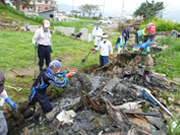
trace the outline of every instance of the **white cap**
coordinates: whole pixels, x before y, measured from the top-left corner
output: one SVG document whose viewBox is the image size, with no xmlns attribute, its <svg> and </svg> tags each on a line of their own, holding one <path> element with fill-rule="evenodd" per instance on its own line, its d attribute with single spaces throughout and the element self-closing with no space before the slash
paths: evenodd
<svg viewBox="0 0 180 135">
<path fill-rule="evenodd" d="M 108 37 L 107 33 L 103 33 L 102 37 L 105 38 L 107 38 Z"/>
<path fill-rule="evenodd" d="M 45 20 L 42 22 L 45 28 L 50 28 L 50 22 L 47 20 Z"/>
</svg>

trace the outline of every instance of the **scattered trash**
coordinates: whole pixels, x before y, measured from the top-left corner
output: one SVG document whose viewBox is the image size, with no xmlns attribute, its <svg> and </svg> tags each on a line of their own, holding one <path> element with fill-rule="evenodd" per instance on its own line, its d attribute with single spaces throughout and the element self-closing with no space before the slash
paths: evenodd
<svg viewBox="0 0 180 135">
<path fill-rule="evenodd" d="M 72 110 L 68 111 L 62 110 L 62 112 L 55 117 L 58 119 L 61 123 L 62 121 L 62 125 L 66 124 L 70 125 L 73 124 L 73 119 L 76 115 L 76 113 Z"/>
<path fill-rule="evenodd" d="M 121 109 L 127 111 L 134 111 L 132 112 L 137 111 L 141 108 L 141 105 L 138 104 L 141 102 L 129 102 L 127 103 L 122 104 L 124 105 L 115 106 L 116 109 L 120 110 Z"/>
<path fill-rule="evenodd" d="M 15 90 L 19 92 L 23 89 L 19 87 L 14 87 L 5 85 L 3 86 L 8 87 Z"/>
</svg>

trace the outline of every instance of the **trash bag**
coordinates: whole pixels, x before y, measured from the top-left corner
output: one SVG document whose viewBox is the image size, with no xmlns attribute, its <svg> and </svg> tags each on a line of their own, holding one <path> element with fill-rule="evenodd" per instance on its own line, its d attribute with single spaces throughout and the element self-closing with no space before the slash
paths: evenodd
<svg viewBox="0 0 180 135">
<path fill-rule="evenodd" d="M 8 131 L 6 120 L 2 111 L 0 111 L 0 135 L 7 135 Z"/>
</svg>

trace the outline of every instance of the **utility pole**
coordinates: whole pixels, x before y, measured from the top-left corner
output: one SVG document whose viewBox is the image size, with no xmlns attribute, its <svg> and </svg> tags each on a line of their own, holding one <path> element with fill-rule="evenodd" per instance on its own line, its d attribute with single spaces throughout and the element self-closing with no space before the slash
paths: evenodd
<svg viewBox="0 0 180 135">
<path fill-rule="evenodd" d="M 104 21 L 104 16 L 105 4 L 105 0 L 103 0 L 103 19 Z"/>
<path fill-rule="evenodd" d="M 72 0 L 72 12 L 73 10 L 73 1 L 75 0 Z"/>
<path fill-rule="evenodd" d="M 123 15 L 124 5 L 124 1 L 126 0 L 123 0 L 122 12 L 122 18 L 123 20 Z"/>
</svg>

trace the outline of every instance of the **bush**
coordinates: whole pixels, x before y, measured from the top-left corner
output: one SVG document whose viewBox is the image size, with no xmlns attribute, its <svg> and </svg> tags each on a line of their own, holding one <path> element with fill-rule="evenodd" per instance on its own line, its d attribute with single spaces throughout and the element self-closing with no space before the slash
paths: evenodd
<svg viewBox="0 0 180 135">
<path fill-rule="evenodd" d="M 156 25 L 156 31 L 171 31 L 175 29 L 176 29 L 180 30 L 180 24 L 179 23 L 168 20 L 157 18 L 150 18 L 152 19 L 145 20 L 141 26 L 140 29 L 142 29 L 146 27 L 148 23 L 152 22 L 153 23 Z"/>
</svg>

